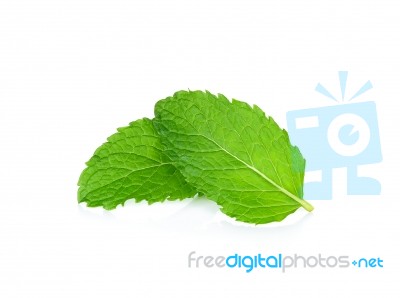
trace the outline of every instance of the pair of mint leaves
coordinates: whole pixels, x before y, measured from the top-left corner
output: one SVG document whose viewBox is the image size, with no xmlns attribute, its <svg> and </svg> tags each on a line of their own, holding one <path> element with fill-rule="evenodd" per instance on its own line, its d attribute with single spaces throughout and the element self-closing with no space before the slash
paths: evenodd
<svg viewBox="0 0 400 298">
<path fill-rule="evenodd" d="M 229 101 L 224 95 L 198 91 L 179 91 L 172 96 L 157 102 L 155 108 L 155 118 L 151 120 L 146 118 L 132 122 L 127 127 L 119 128 L 117 133 L 109 137 L 107 142 L 98 148 L 82 173 L 79 180 L 78 201 L 87 203 L 89 207 L 101 206 L 108 210 L 112 209 L 132 198 L 138 201 L 146 200 L 150 204 L 167 200 L 180 200 L 201 194 L 214 201 L 220 206 L 223 213 L 239 221 L 258 224 L 280 221 L 301 207 L 311 212 L 314 208 L 303 198 L 303 184 L 305 168 L 305 160 L 297 147 L 291 145 L 287 132 L 281 128 L 257 106 L 251 107 L 246 103 L 236 100 Z"/>
</svg>

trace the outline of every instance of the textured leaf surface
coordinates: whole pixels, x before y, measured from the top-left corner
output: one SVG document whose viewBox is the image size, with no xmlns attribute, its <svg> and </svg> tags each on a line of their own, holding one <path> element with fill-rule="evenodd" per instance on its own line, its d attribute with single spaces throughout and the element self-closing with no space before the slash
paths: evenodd
<svg viewBox="0 0 400 298">
<path fill-rule="evenodd" d="M 271 117 L 266 117 L 263 111 L 256 106 L 252 108 L 245 103 L 235 100 L 231 102 L 222 95 L 215 96 L 208 92 L 196 91 L 179 91 L 172 96 L 156 103 L 154 124 L 160 135 L 162 140 L 168 147 L 167 153 L 176 164 L 188 182 L 205 195 L 219 204 L 224 213 L 241 221 L 258 224 L 281 220 L 302 206 L 311 211 L 313 207 L 302 199 L 305 162 L 297 147 L 291 145 L 286 131 L 281 129 Z"/>
<path fill-rule="evenodd" d="M 184 178 L 172 163 L 170 158 L 166 154 L 151 120 L 143 119 L 131 123 L 128 127 L 119 128 L 117 133 L 108 138 L 108 142 L 104 144 L 95 151 L 94 155 L 87 163 L 87 167 L 81 175 L 79 181 L 78 202 L 86 202 L 89 207 L 102 206 L 106 209 L 113 209 L 119 204 L 123 204 L 127 200 L 133 198 L 137 201 L 146 200 L 150 203 L 160 202 L 166 199 L 173 200 L 191 197 L 197 192 L 186 183 Z"/>
</svg>

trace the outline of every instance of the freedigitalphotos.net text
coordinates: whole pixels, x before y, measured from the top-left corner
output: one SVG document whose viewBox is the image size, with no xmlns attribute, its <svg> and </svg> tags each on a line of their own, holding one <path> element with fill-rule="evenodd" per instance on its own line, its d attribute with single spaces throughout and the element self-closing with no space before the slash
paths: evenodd
<svg viewBox="0 0 400 298">
<path fill-rule="evenodd" d="M 321 254 L 309 256 L 304 256 L 296 254 L 290 255 L 277 254 L 271 255 L 260 254 L 249 256 L 251 255 L 245 255 L 233 254 L 226 257 L 224 256 L 209 256 L 197 255 L 195 251 L 191 251 L 188 256 L 188 268 L 225 268 L 243 268 L 247 273 L 252 272 L 255 268 L 262 269 L 268 268 L 271 269 L 279 270 L 284 273 L 290 269 L 301 268 L 348 268 L 352 266 L 359 268 L 383 268 L 383 260 L 380 258 L 358 258 L 351 261 L 350 257 L 346 255 L 334 256 L 324 256 Z"/>
</svg>

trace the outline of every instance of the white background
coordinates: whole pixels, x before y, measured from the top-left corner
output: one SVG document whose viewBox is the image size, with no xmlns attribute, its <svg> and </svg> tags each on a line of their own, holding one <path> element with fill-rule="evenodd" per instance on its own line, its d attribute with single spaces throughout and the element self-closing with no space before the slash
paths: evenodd
<svg viewBox="0 0 400 298">
<path fill-rule="evenodd" d="M 399 8 L 394 1 L 77 1 L 2 1 L 0 8 L 0 297 L 206 297 L 400 297 L 398 277 L 400 273 L 399 243 L 398 148 L 400 49 L 399 35 L 400 27 Z M 315 211 L 311 215 L 301 209 L 282 223 L 258 226 L 239 224 L 220 214 L 215 203 L 189 200 L 149 206 L 130 202 L 123 208 L 110 212 L 78 205 L 76 198 L 78 177 L 93 152 L 116 128 L 142 117 L 152 117 L 154 103 L 180 89 L 206 89 L 258 105 L 285 127 L 285 113 L 290 110 L 331 105 L 330 101 L 313 90 L 319 81 L 335 95 L 340 95 L 337 73 L 340 69 L 349 71 L 348 87 L 350 94 L 369 79 L 375 87 L 358 100 L 376 100 L 384 161 L 365 170 L 382 181 L 382 196 L 346 198 L 343 170 L 338 170 L 335 177 L 335 198 L 330 201 L 314 201 Z M 318 254 L 384 258 L 384 268 L 367 270 L 345 269 L 299 269 L 283 273 L 272 270 L 257 270 L 249 274 L 240 269 L 188 269 L 187 256 L 191 250 L 203 255 L 254 254 Z"/>
</svg>

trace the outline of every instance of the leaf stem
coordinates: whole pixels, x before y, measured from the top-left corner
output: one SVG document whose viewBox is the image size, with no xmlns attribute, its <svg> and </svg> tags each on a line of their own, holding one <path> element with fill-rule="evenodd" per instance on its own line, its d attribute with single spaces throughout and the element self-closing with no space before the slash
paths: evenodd
<svg viewBox="0 0 400 298">
<path fill-rule="evenodd" d="M 285 192 L 285 194 L 286 194 L 299 203 L 303 208 L 309 212 L 313 211 L 314 209 L 314 208 L 310 203 L 303 199 L 301 199 L 297 197 L 291 193 L 289 192 Z"/>
</svg>

